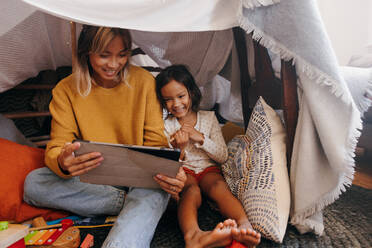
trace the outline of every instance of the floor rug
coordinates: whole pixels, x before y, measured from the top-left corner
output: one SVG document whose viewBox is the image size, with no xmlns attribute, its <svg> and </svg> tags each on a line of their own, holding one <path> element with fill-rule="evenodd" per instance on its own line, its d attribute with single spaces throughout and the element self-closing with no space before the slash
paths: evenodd
<svg viewBox="0 0 372 248">
<path fill-rule="evenodd" d="M 317 236 L 313 234 L 299 234 L 293 226 L 288 225 L 287 231 L 282 244 L 277 244 L 268 240 L 263 239 L 258 247 L 343 247 L 372 247 L 372 191 L 356 186 L 352 186 L 334 203 L 327 207 L 324 211 L 324 218 L 325 230 L 323 236 Z M 184 247 L 183 237 L 177 223 L 176 204 L 171 201 L 167 210 L 160 221 L 151 244 L 151 248 L 173 248 Z M 213 207 L 204 200 L 198 213 L 200 226 L 203 230 L 212 229 L 216 224 L 225 219 Z M 83 239 L 87 233 L 94 235 L 95 242 L 94 247 L 100 248 L 110 228 L 106 227 L 105 228 L 85 229 L 81 229 L 81 238 Z"/>
</svg>

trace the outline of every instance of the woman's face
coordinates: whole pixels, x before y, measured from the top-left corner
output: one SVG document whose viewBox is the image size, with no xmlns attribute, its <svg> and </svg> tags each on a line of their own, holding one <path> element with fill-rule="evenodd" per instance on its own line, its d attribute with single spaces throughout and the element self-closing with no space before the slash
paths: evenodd
<svg viewBox="0 0 372 248">
<path fill-rule="evenodd" d="M 116 36 L 108 45 L 105 50 L 101 53 L 92 53 L 89 55 L 90 63 L 92 67 L 93 71 L 93 78 L 95 79 L 96 83 L 103 87 L 108 88 L 114 87 L 119 83 L 115 79 L 120 71 L 121 71 L 128 61 L 127 50 L 123 43 L 121 36 Z"/>
<path fill-rule="evenodd" d="M 174 80 L 172 80 L 161 89 L 161 94 L 164 100 L 167 110 L 174 116 L 178 118 L 182 118 L 188 115 L 191 111 L 191 99 L 188 92 L 187 88 L 181 83 L 178 82 Z"/>
</svg>

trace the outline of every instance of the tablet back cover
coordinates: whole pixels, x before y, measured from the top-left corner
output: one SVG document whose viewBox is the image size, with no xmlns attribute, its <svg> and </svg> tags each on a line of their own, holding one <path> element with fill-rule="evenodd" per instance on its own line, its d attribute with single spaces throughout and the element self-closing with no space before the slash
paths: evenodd
<svg viewBox="0 0 372 248">
<path fill-rule="evenodd" d="M 82 141 L 80 141 L 80 148 L 75 153 L 75 155 L 80 155 L 91 152 L 101 152 L 104 159 L 99 166 L 80 176 L 80 180 L 87 183 L 100 184 L 119 186 L 139 187 L 150 188 L 160 188 L 153 178 L 157 174 L 163 174 L 171 177 L 175 177 L 181 164 L 180 162 L 165 158 L 130 149 L 123 146 L 100 143 L 93 143 Z M 172 153 L 168 150 L 162 153 L 167 156 Z M 154 151 L 160 152 L 162 150 L 154 149 Z M 172 157 L 176 155 L 173 154 Z"/>
</svg>

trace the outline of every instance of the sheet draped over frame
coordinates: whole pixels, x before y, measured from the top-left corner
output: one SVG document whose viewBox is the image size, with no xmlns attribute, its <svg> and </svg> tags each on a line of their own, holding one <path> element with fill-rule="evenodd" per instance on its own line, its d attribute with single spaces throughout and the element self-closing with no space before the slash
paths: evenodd
<svg viewBox="0 0 372 248">
<path fill-rule="evenodd" d="M 3 18 L 0 40 L 0 53 L 3 59 L 0 63 L 0 92 L 12 87 L 43 69 L 51 69 L 63 65 L 68 65 L 71 57 L 68 22 L 54 16 L 83 23 L 137 29 L 132 31 L 134 41 L 162 67 L 173 63 L 187 63 L 206 93 L 213 88 L 227 89 L 229 93 L 210 97 L 211 102 L 221 103 L 225 116 L 234 121 L 237 115 L 241 116 L 241 105 L 239 79 L 236 75 L 236 50 L 232 41 L 231 27 L 239 25 L 273 53 L 286 60 L 292 60 L 296 67 L 298 78 L 300 110 L 290 173 L 292 198 L 291 222 L 302 232 L 313 231 L 319 235 L 323 232 L 322 209 L 336 200 L 345 188 L 351 184 L 354 171 L 354 151 L 362 127 L 361 115 L 372 104 L 365 94 L 372 91 L 372 81 L 358 84 L 359 90 L 355 89 L 355 80 L 349 75 L 346 82 L 343 77 L 348 72 L 341 72 L 319 15 L 315 0 L 202 0 L 153 0 L 93 1 L 76 0 L 72 6 L 69 0 L 54 1 L 44 0 L 23 0 L 44 11 L 37 11 L 33 8 L 20 4 L 20 0 L 6 0 L 1 2 L 0 6 L 13 6 L 20 10 L 17 16 L 8 15 L 8 19 Z M 226 74 L 231 76 L 228 81 L 216 75 L 221 70 Z M 206 31 L 199 33 L 200 37 L 189 31 Z M 198 62 L 193 64 L 191 59 L 196 58 Z M 50 13 L 56 16 L 49 15 L 42 12 Z M 175 31 L 180 33 L 165 33 Z M 235 116 L 228 113 L 237 113 Z"/>
<path fill-rule="evenodd" d="M 163 32 L 221 30 L 229 28 L 237 25 L 236 15 L 236 11 L 240 3 L 238 0 L 229 1 L 223 0 L 205 0 L 201 1 L 195 0 L 120 0 L 105 0 L 107 1 L 93 0 L 88 1 L 82 0 L 75 0 L 73 5 L 70 0 L 60 0 L 56 1 L 42 0 L 22 0 L 53 15 L 82 23 L 94 24 L 103 26 L 120 27 L 137 30 Z M 254 2 L 258 1 L 260 2 L 268 0 L 248 0 Z"/>
</svg>

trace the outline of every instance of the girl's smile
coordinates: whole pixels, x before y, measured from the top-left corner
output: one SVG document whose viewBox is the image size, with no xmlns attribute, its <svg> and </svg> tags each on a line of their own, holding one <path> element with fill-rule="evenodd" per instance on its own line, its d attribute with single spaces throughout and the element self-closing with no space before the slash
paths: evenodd
<svg viewBox="0 0 372 248">
<path fill-rule="evenodd" d="M 166 105 L 167 110 L 174 116 L 179 119 L 181 119 L 185 117 L 190 113 L 191 113 L 191 99 L 189 95 L 188 91 L 184 85 L 174 80 L 172 80 L 161 89 L 161 94 L 163 98 Z"/>
</svg>

